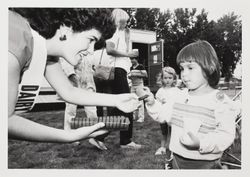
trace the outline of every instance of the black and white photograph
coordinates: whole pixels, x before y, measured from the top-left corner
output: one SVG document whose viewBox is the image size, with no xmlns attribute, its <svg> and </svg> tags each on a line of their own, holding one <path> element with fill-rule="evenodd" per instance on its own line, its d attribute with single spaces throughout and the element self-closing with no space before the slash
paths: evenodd
<svg viewBox="0 0 250 177">
<path fill-rule="evenodd" d="M 198 1 L 169 3 L 162 1 L 128 2 L 102 2 L 94 1 L 88 5 L 81 1 L 64 1 L 47 3 L 16 0 L 3 6 L 6 26 L 3 26 L 7 45 L 4 49 L 5 57 L 4 67 L 6 84 L 1 92 L 4 104 L 1 104 L 2 125 L 3 129 L 4 164 L 1 176 L 21 176 L 31 171 L 41 176 L 50 175 L 51 168 L 61 175 L 108 175 L 113 172 L 117 175 L 125 175 L 127 170 L 143 175 L 158 174 L 163 176 L 180 174 L 178 170 L 204 172 L 208 175 L 224 172 L 228 176 L 241 176 L 246 175 L 247 162 L 241 160 L 247 157 L 247 137 L 249 121 L 246 107 L 249 96 L 247 78 L 249 51 L 245 53 L 249 36 L 244 33 L 247 29 L 247 2 L 224 1 L 220 3 L 213 0 L 203 4 Z"/>
</svg>

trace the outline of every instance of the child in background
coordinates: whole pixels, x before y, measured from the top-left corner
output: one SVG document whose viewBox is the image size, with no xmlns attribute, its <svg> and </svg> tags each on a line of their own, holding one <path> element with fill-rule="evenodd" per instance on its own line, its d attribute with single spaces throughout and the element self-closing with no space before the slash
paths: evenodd
<svg viewBox="0 0 250 177">
<path fill-rule="evenodd" d="M 144 78 L 147 78 L 147 73 L 143 65 L 138 62 L 138 57 L 133 57 L 135 58 L 131 58 L 131 61 L 132 65 L 130 69 L 130 73 L 128 73 L 128 77 L 131 81 L 131 93 L 136 93 L 141 90 L 143 90 L 144 84 Z M 141 102 L 142 106 L 141 106 L 135 111 L 134 111 L 133 115 L 133 119 L 140 123 L 144 122 L 144 104 L 143 99 Z"/>
<path fill-rule="evenodd" d="M 175 70 L 171 67 L 164 67 L 161 72 L 159 76 L 161 81 L 161 87 L 156 93 L 155 97 L 161 104 L 165 104 L 168 100 L 176 96 L 180 90 L 176 87 L 177 77 Z M 166 153 L 167 143 L 168 145 L 170 134 L 169 136 L 170 130 L 170 128 L 167 123 L 160 123 L 161 131 L 162 132 L 161 147 L 157 149 L 155 155 L 165 155 Z"/>
<path fill-rule="evenodd" d="M 93 55 L 88 54 L 90 55 L 83 56 L 82 59 L 75 67 L 68 63 L 65 59 L 61 58 L 60 59 L 60 63 L 64 72 L 74 87 L 82 88 L 83 89 L 92 92 L 96 92 L 96 88 L 93 76 L 92 64 L 93 62 Z M 77 105 L 70 103 L 65 102 L 64 126 L 64 130 L 66 130 L 71 131 L 71 123 L 72 119 L 75 119 L 77 115 Z M 97 110 L 96 106 L 84 106 L 84 111 L 86 115 L 87 118 L 95 119 L 98 118 L 97 115 Z M 89 143 L 97 147 L 98 149 L 103 150 L 107 150 L 107 148 L 103 142 L 98 140 L 94 138 L 89 138 Z M 78 145 L 81 143 L 78 141 L 73 144 Z"/>
<path fill-rule="evenodd" d="M 219 62 L 215 51 L 211 45 L 206 41 L 201 41 L 199 40 L 184 47 L 179 53 L 177 57 L 177 63 L 181 70 L 181 77 L 187 88 L 181 91 L 182 93 L 169 100 L 163 105 L 161 103 L 154 99 L 153 95 L 149 90 L 147 91 L 150 96 L 146 99 L 146 107 L 150 116 L 155 120 L 161 123 L 168 122 L 171 126 L 171 137 L 169 147 L 173 154 L 173 160 L 172 165 L 173 169 L 216 169 L 221 168 L 220 159 L 224 151 L 233 143 L 235 135 L 235 113 L 236 111 L 233 105 L 233 101 L 220 91 L 216 89 L 220 76 L 220 71 Z"/>
</svg>

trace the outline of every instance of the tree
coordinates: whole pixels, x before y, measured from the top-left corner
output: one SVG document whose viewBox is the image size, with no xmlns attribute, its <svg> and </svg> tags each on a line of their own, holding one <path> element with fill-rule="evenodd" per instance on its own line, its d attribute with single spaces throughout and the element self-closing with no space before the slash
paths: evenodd
<svg viewBox="0 0 250 177">
<path fill-rule="evenodd" d="M 221 61 L 222 65 L 222 73 L 224 77 L 225 75 L 225 80 L 227 81 L 231 78 L 237 63 L 241 58 L 242 44 L 242 24 L 240 19 L 239 21 L 239 16 L 236 15 L 232 12 L 220 18 L 215 26 L 215 29 L 218 34 L 219 37 L 221 42 L 219 47 L 220 49 L 219 57 Z"/>
<path fill-rule="evenodd" d="M 137 19 L 137 24 L 136 29 L 148 30 L 155 31 L 157 26 L 156 21 L 157 18 L 160 12 L 161 11 L 157 8 L 138 8 L 136 12 L 135 18 Z"/>
<path fill-rule="evenodd" d="M 164 54 L 165 58 L 164 59 L 164 63 L 173 67 L 179 72 L 179 69 L 176 63 L 176 58 L 178 53 L 181 49 L 182 48 L 189 43 L 192 42 L 192 36 L 190 36 L 190 30 L 194 27 L 195 21 L 194 16 L 196 13 L 196 9 L 192 9 L 190 10 L 186 8 L 185 9 L 181 8 L 177 8 L 179 9 L 175 9 L 173 13 L 167 12 L 171 14 L 171 18 L 169 19 L 170 23 L 168 23 L 168 28 L 160 32 L 166 33 L 166 30 L 168 30 L 167 35 L 163 34 L 160 35 L 166 38 L 163 38 L 165 42 L 164 47 Z"/>
<path fill-rule="evenodd" d="M 230 13 L 221 17 L 217 22 L 213 21 L 208 21 L 207 17 L 208 13 L 203 8 L 198 15 L 196 9 L 178 8 L 173 11 L 167 10 L 163 12 L 156 8 L 145 8 L 131 9 L 125 9 L 130 14 L 135 11 L 134 17 L 137 23 L 131 26 L 133 28 L 144 30 L 156 31 L 157 36 L 157 40 L 162 39 L 164 40 L 164 63 L 173 67 L 179 72 L 179 68 L 176 64 L 176 58 L 179 51 L 186 45 L 198 39 L 207 40 L 215 49 L 221 64 L 222 71 L 222 75 L 226 77 L 226 80 L 230 79 L 235 68 L 237 61 L 241 59 L 242 43 L 242 26 L 241 21 L 238 16 L 233 13 Z"/>
</svg>

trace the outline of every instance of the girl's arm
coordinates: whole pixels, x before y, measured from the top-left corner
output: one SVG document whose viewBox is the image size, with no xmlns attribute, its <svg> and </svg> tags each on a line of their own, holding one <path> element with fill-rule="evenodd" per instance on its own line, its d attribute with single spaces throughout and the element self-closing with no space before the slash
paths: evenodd
<svg viewBox="0 0 250 177">
<path fill-rule="evenodd" d="M 60 96 L 62 98 L 67 102 L 72 103 L 77 105 L 98 106 L 105 106 L 116 107 L 121 110 L 125 112 L 131 112 L 135 110 L 140 104 L 139 100 L 138 102 L 138 97 L 134 94 L 117 94 L 119 95 L 111 94 L 93 93 L 80 88 L 77 88 L 72 86 L 63 72 L 59 64 L 57 63 L 53 63 L 55 64 L 48 65 L 46 66 L 45 75 L 46 78 L 51 85 L 57 92 Z"/>
<path fill-rule="evenodd" d="M 171 119 L 172 108 L 173 104 L 169 102 L 168 102 L 164 104 L 160 103 L 160 102 L 156 100 L 155 99 L 154 104 L 147 104 L 146 102 L 146 107 L 147 111 L 151 118 L 160 123 L 167 123 L 165 122 L 169 123 Z"/>
<path fill-rule="evenodd" d="M 236 111 L 233 107 L 232 101 L 226 96 L 224 96 L 225 97 L 224 99 L 221 103 L 217 110 L 215 110 L 215 116 L 218 121 L 218 125 L 217 129 L 213 132 L 212 133 L 208 133 L 204 138 L 200 139 L 200 152 L 203 153 L 220 153 L 227 149 L 233 142 L 235 137 L 235 127 L 236 129 L 235 123 Z"/>
<path fill-rule="evenodd" d="M 105 133 L 105 131 L 99 131 L 92 133 L 105 125 L 101 123 L 90 127 L 81 128 L 74 130 L 70 131 L 66 131 L 54 128 L 39 124 L 24 118 L 15 114 L 14 112 L 18 94 L 18 88 L 20 76 L 20 67 L 18 62 L 15 56 L 10 53 L 8 55 L 8 87 L 9 91 L 8 96 L 8 134 L 9 138 L 21 139 L 34 141 L 55 142 L 69 142 L 76 141 L 82 139 L 96 136 Z"/>
<path fill-rule="evenodd" d="M 146 88 L 145 86 L 145 90 L 149 97 L 145 99 L 146 107 L 147 111 L 151 118 L 160 123 L 169 122 L 171 118 L 171 109 L 172 102 L 169 102 L 165 104 L 163 104 L 157 100 L 155 100 L 154 95 L 150 92 L 149 88 Z"/>
</svg>

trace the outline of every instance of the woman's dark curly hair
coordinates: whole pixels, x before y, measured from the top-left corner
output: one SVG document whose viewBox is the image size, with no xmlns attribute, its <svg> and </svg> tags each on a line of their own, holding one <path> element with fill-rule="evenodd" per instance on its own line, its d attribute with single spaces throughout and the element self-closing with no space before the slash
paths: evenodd
<svg viewBox="0 0 250 177">
<path fill-rule="evenodd" d="M 64 25 L 72 28 L 73 32 L 80 32 L 88 30 L 93 29 L 93 28 L 99 31 L 102 35 L 102 41 L 111 38 L 114 33 L 116 29 L 115 24 L 111 17 L 111 10 L 104 8 L 10 8 L 10 10 L 17 12 L 28 20 L 30 24 L 30 26 L 46 39 L 49 39 L 53 37 L 58 29 L 59 29 L 61 25 Z"/>
</svg>

